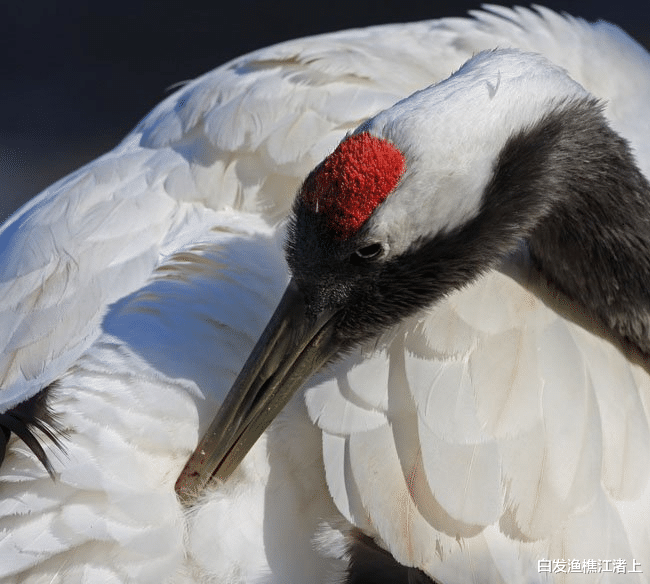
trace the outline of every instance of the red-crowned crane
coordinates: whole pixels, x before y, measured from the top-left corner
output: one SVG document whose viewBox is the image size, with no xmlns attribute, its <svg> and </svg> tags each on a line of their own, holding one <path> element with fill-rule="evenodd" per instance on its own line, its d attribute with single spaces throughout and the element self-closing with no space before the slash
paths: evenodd
<svg viewBox="0 0 650 584">
<path fill-rule="evenodd" d="M 60 181 L 13 215 L 0 231 L 0 321 L 5 334 L 0 363 L 0 422 L 7 447 L 0 473 L 0 577 L 3 582 L 271 583 L 336 582 L 619 582 L 647 582 L 650 571 L 650 377 L 648 373 L 650 282 L 650 55 L 615 26 L 591 24 L 541 8 L 512 10 L 491 6 L 472 17 L 369 28 L 288 42 L 241 57 L 188 84 L 155 108 L 115 150 Z"/>
</svg>

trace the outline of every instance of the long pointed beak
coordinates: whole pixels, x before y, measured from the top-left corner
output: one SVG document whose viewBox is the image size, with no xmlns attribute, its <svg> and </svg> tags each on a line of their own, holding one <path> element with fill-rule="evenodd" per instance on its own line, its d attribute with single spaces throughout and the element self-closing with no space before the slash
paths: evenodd
<svg viewBox="0 0 650 584">
<path fill-rule="evenodd" d="M 321 367 L 336 353 L 337 344 L 334 340 L 335 310 L 324 311 L 315 318 L 308 318 L 304 296 L 292 279 L 278 306 L 206 433 L 184 468 L 175 485 L 180 500 L 187 504 L 192 502 L 211 480 L 226 480 L 239 464 L 263 432 L 307 378 Z"/>
</svg>

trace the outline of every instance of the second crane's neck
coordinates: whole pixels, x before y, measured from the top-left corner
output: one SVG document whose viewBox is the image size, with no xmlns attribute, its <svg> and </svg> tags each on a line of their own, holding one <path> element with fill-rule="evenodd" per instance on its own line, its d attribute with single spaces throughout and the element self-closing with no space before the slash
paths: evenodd
<svg viewBox="0 0 650 584">
<path fill-rule="evenodd" d="M 577 302 L 616 333 L 650 354 L 650 184 L 638 168 L 627 143 L 610 128 L 595 100 L 588 99 L 566 104 L 549 113 L 533 126 L 512 137 L 499 155 L 494 174 L 485 193 L 482 215 L 492 217 L 488 221 L 501 241 L 527 240 L 533 261 L 544 275 L 567 296 Z"/>
</svg>

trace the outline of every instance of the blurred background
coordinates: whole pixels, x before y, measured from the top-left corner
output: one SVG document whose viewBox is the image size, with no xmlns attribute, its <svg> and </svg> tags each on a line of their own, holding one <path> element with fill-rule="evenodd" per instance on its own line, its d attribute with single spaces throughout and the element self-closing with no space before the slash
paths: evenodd
<svg viewBox="0 0 650 584">
<path fill-rule="evenodd" d="M 238 55 L 280 41 L 318 33 L 388 22 L 402 22 L 447 16 L 461 16 L 481 3 L 469 1 L 361 0 L 298 1 L 294 0 L 236 0 L 223 7 L 221 2 L 159 2 L 135 0 L 117 0 L 94 4 L 75 0 L 26 2 L 6 2 L 1 11 L 4 30 L 0 37 L 6 72 L 0 98 L 0 221 L 49 184 L 114 146 L 177 82 L 189 80 Z M 650 2 L 646 0 L 548 0 L 542 4 L 592 21 L 601 19 L 616 23 L 649 48 L 650 44 Z"/>
</svg>

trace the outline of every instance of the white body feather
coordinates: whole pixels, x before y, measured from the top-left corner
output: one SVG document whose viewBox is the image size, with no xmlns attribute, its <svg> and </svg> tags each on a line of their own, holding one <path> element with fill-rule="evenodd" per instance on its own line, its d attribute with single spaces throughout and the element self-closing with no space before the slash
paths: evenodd
<svg viewBox="0 0 650 584">
<path fill-rule="evenodd" d="M 335 581 L 346 565 L 340 559 L 344 534 L 355 524 L 405 564 L 418 567 L 442 582 L 617 582 L 617 574 L 540 574 L 539 560 L 626 560 L 629 572 L 635 560 L 646 574 L 627 574 L 626 582 L 648 582 L 650 555 L 650 512 L 649 375 L 602 338 L 559 314 L 540 286 L 534 295 L 514 264 L 491 274 L 392 331 L 375 353 L 357 352 L 309 383 L 262 438 L 229 483 L 209 494 L 186 516 L 174 494 L 174 482 L 266 322 L 287 280 L 279 224 L 305 174 L 366 118 L 454 71 L 480 49 L 513 46 L 545 55 L 606 104 L 611 125 L 632 144 L 640 168 L 650 176 L 650 56 L 618 29 L 608 24 L 591 25 L 547 11 L 493 9 L 469 19 L 450 19 L 345 32 L 289 42 L 242 57 L 192 82 L 159 105 L 118 148 L 52 186 L 9 219 L 0 232 L 0 320 L 6 341 L 0 356 L 0 411 L 6 410 L 58 379 L 51 403 L 69 433 L 66 455 L 51 453 L 58 476 L 54 483 L 20 441 L 13 439 L 0 472 L 0 582 L 224 582 L 287 583 Z"/>
</svg>

